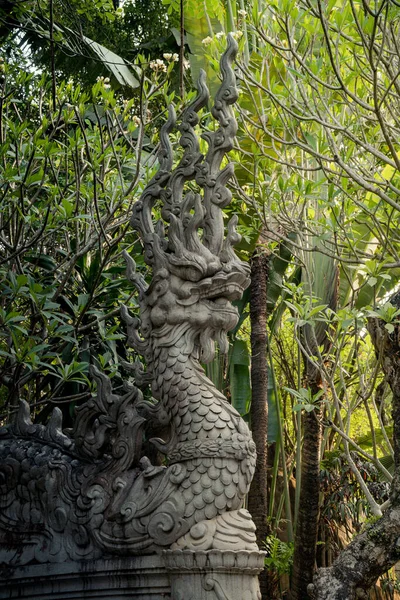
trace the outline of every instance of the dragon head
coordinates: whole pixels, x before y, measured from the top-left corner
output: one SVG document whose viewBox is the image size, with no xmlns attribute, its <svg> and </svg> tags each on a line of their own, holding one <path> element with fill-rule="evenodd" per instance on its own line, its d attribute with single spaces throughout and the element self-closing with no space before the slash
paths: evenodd
<svg viewBox="0 0 400 600">
<path fill-rule="evenodd" d="M 233 216 L 227 225 L 226 236 L 223 211 L 233 197 L 226 185 L 233 172 L 233 165 L 229 163 L 221 169 L 223 158 L 232 149 L 237 126 L 232 107 L 238 96 L 232 64 L 237 52 L 237 44 L 230 34 L 227 49 L 221 59 L 222 83 L 216 95 L 212 113 L 219 126 L 213 131 L 206 131 L 202 136 L 209 146 L 205 157 L 200 151 L 200 144 L 194 128 L 199 124 L 198 112 L 208 103 L 209 95 L 203 71 L 198 82 L 198 93 L 194 101 L 184 110 L 179 128 L 183 155 L 177 166 L 173 169 L 173 153 L 169 135 L 176 123 L 174 107 L 169 108 L 169 117 L 162 129 L 159 156 L 160 168 L 145 189 L 139 201 L 134 204 L 131 224 L 140 233 L 144 246 L 145 262 L 152 267 L 153 279 L 148 288 L 136 273 L 132 260 L 128 256 L 130 277 L 139 288 L 142 320 L 141 326 L 143 337 L 149 341 L 151 337 L 173 339 L 170 328 L 190 328 L 197 332 L 202 360 L 206 362 L 214 357 L 213 340 L 217 340 L 224 352 L 227 346 L 225 333 L 237 324 L 238 314 L 231 301 L 240 299 L 244 290 L 249 284 L 249 267 L 236 256 L 233 247 L 242 239 L 236 231 L 237 217 Z M 161 208 L 161 219 L 154 224 L 153 211 L 155 205 Z"/>
</svg>

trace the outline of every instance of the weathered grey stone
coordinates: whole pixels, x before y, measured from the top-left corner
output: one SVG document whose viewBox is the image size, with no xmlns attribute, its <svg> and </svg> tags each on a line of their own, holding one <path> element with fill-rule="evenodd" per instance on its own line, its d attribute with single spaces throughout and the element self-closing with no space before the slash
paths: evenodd
<svg viewBox="0 0 400 600">
<path fill-rule="evenodd" d="M 127 387 L 123 396 L 114 394 L 109 379 L 94 368 L 90 371 L 97 384 L 97 396 L 77 409 L 76 424 L 70 437 L 62 433 L 61 412 L 55 411 L 47 427 L 31 424 L 28 405 L 22 404 L 16 425 L 0 429 L 0 468 L 4 477 L 0 493 L 0 561 L 16 568 L 33 563 L 44 563 L 43 572 L 48 573 L 48 563 L 77 562 L 99 560 L 111 555 L 132 556 L 174 548 L 164 556 L 171 579 L 174 600 L 193 587 L 196 600 L 233 597 L 235 591 L 240 590 L 241 600 L 258 600 L 257 574 L 262 567 L 263 554 L 258 551 L 250 515 L 241 508 L 255 469 L 255 446 L 246 423 L 207 377 L 200 363 L 213 360 L 216 341 L 223 352 L 228 348 L 226 333 L 236 325 L 239 316 L 231 301 L 239 299 L 249 283 L 249 267 L 234 254 L 233 247 L 240 239 L 235 229 L 236 217 L 231 218 L 225 238 L 222 208 L 232 200 L 226 184 L 233 171 L 231 163 L 220 169 L 226 153 L 232 148 L 237 126 L 231 105 L 238 99 L 232 62 L 238 48 L 232 36 L 221 62 L 222 82 L 211 111 L 219 126 L 215 131 L 203 133 L 209 148 L 203 157 L 194 127 L 199 123 L 198 111 L 208 103 L 208 91 L 202 74 L 197 98 L 184 111 L 180 127 L 183 156 L 175 169 L 169 135 L 176 122 L 173 107 L 161 132 L 160 168 L 135 205 L 131 222 L 143 240 L 145 260 L 152 270 L 152 280 L 149 286 L 137 272 L 135 262 L 126 254 L 128 276 L 139 291 L 140 321 L 122 306 L 121 315 L 127 326 L 129 344 L 145 357 L 146 373 L 134 366 L 137 386 L 151 382 L 153 401 L 144 401 L 138 387 Z M 170 429 L 169 439 L 152 439 L 153 445 L 167 456 L 167 466 L 154 466 L 141 452 L 142 429 L 146 420 Z M 173 561 L 185 561 L 185 584 L 178 581 Z M 157 202 L 163 219 L 154 224 L 153 209 Z M 195 560 L 207 560 L 201 570 Z"/>
<path fill-rule="evenodd" d="M 164 555 L 165 562 L 171 578 L 171 592 L 173 600 L 261 600 L 258 582 L 258 575 L 264 567 L 264 554 L 258 551 L 234 550 L 218 550 L 198 551 L 186 550 L 165 550 Z"/>
<path fill-rule="evenodd" d="M 188 533 L 179 539 L 171 546 L 171 550 L 185 550 L 200 551 L 209 550 L 228 551 L 230 552 L 243 550 L 253 552 L 258 552 L 258 547 L 256 541 L 255 526 L 248 511 L 244 509 L 235 511 L 225 512 L 215 518 L 195 524 Z"/>
<path fill-rule="evenodd" d="M 80 600 L 93 599 L 120 600 L 128 598 L 136 600 L 167 600 L 171 598 L 169 578 L 164 567 L 162 558 L 156 555 L 142 557 L 120 558 L 116 557 L 108 560 L 100 560 L 28 566 L 11 569 L 4 568 L 0 569 L 0 599 L 5 600 L 18 598 L 20 600 L 44 600 L 49 597 L 53 600 Z"/>
</svg>

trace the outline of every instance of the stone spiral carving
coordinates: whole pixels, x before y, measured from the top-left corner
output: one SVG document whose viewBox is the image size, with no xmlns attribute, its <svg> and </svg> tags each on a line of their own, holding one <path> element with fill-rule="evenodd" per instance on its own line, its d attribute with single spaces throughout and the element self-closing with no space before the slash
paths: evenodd
<svg viewBox="0 0 400 600">
<path fill-rule="evenodd" d="M 225 233 L 223 210 L 232 198 L 226 185 L 234 170 L 231 162 L 223 166 L 226 153 L 232 149 L 237 126 L 232 107 L 238 97 L 232 65 L 237 49 L 236 41 L 229 35 L 227 50 L 221 60 L 222 82 L 211 111 L 218 127 L 202 134 L 208 149 L 203 157 L 196 132 L 199 122 L 198 112 L 210 101 L 203 72 L 200 78 L 197 98 L 184 111 L 179 128 L 183 155 L 175 168 L 169 134 L 177 123 L 173 107 L 160 135 L 159 169 L 134 206 L 131 222 L 142 238 L 145 260 L 153 272 L 149 286 L 137 272 L 135 262 L 126 253 L 127 273 L 139 292 L 140 321 L 123 306 L 120 313 L 127 327 L 127 343 L 145 358 L 146 373 L 133 366 L 138 386 L 151 382 L 153 401 L 144 401 L 140 389 L 127 387 L 123 396 L 114 394 L 109 379 L 93 367 L 91 373 L 97 384 L 97 396 L 77 409 L 75 426 L 70 436 L 62 432 L 61 413 L 56 408 L 47 427 L 31 424 L 28 406 L 22 402 L 16 425 L 0 428 L 0 561 L 18 565 L 35 562 L 59 562 L 119 554 L 128 555 L 166 550 L 165 561 L 171 573 L 182 559 L 189 569 L 203 569 L 198 598 L 227 598 L 223 583 L 211 576 L 208 569 L 244 571 L 252 578 L 262 567 L 262 558 L 255 541 L 255 527 L 248 512 L 241 508 L 254 472 L 256 454 L 250 431 L 240 416 L 206 376 L 201 364 L 213 360 L 216 341 L 223 352 L 228 348 L 226 333 L 236 325 L 239 316 L 231 301 L 239 299 L 249 283 L 249 266 L 238 259 L 232 247 L 241 239 L 235 229 L 237 218 L 232 216 Z M 169 439 L 151 439 L 155 447 L 166 456 L 166 466 L 154 466 L 142 453 L 143 427 L 146 421 L 169 428 Z M 253 582 L 243 588 L 244 598 L 258 599 L 258 586 Z M 173 597 L 178 599 L 182 589 L 173 585 Z M 153 215 L 155 206 L 162 218 L 155 224 Z"/>
</svg>

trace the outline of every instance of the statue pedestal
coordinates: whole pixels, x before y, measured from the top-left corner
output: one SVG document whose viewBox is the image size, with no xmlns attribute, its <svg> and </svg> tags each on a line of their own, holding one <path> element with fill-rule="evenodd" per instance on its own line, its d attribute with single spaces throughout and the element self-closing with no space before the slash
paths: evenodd
<svg viewBox="0 0 400 600">
<path fill-rule="evenodd" d="M 215 550 L 203 551 L 175 550 L 163 552 L 163 557 L 155 555 L 127 558 L 112 558 L 112 559 L 37 565 L 9 568 L 4 566 L 0 567 L 0 600 L 87 600 L 91 599 L 124 600 L 261 600 L 257 576 L 264 567 L 264 552 Z"/>
<path fill-rule="evenodd" d="M 48 564 L 19 567 L 11 569 L 4 566 L 0 567 L 0 599 L 5 600 L 13 599 L 24 600 L 86 600 L 90 599 L 121 600 L 170 600 L 171 596 L 169 578 L 164 566 L 162 558 L 156 554 L 138 557 L 126 558 L 115 557 L 111 559 L 54 564 Z"/>
<path fill-rule="evenodd" d="M 213 550 L 203 551 L 181 550 L 169 550 L 163 552 L 166 568 L 170 576 L 171 586 L 171 596 L 173 600 L 261 600 L 261 595 L 259 589 L 258 575 L 264 567 L 264 561 L 265 553 L 258 551 L 245 551 Z"/>
</svg>

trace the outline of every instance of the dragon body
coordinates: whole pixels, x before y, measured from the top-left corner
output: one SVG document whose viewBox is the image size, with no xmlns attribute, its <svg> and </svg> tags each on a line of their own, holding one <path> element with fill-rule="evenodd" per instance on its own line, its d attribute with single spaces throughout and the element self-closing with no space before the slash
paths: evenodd
<svg viewBox="0 0 400 600">
<path fill-rule="evenodd" d="M 240 298 L 249 281 L 249 267 L 237 258 L 232 247 L 240 238 L 235 229 L 236 217 L 230 219 L 226 237 L 222 210 L 232 198 L 226 184 L 232 173 L 232 164 L 220 168 L 226 153 L 231 149 L 237 126 L 231 106 L 238 97 L 231 65 L 238 46 L 231 36 L 221 63 L 223 79 L 211 112 L 219 125 L 215 131 L 202 134 L 209 148 L 204 157 L 196 133 L 199 110 L 208 104 L 208 92 L 202 75 L 196 100 L 184 111 L 180 126 L 183 154 L 175 169 L 169 135 L 176 122 L 173 108 L 161 133 L 160 168 L 135 205 L 131 222 L 143 241 L 146 261 L 154 274 L 149 286 L 137 272 L 133 261 L 127 254 L 128 276 L 139 290 L 140 322 L 123 306 L 121 313 L 128 330 L 128 344 L 143 355 L 148 369 L 137 377 L 137 385 L 151 382 L 153 401 L 144 401 L 138 387 L 127 387 L 123 396 L 114 395 L 109 379 L 93 367 L 92 374 L 97 382 L 97 396 L 77 409 L 75 427 L 69 434 L 62 431 L 61 412 L 56 408 L 48 426 L 31 424 L 28 405 L 22 403 L 16 423 L 0 429 L 0 560 L 8 565 L 83 559 L 109 555 L 159 551 L 164 548 L 256 550 L 254 527 L 249 514 L 241 508 L 255 469 L 255 447 L 246 423 L 206 376 L 201 364 L 213 360 L 215 341 L 223 352 L 227 349 L 226 333 L 237 324 L 238 314 L 232 302 Z M 169 439 L 152 439 L 152 443 L 166 456 L 166 466 L 155 466 L 141 453 L 142 429 L 147 420 L 168 428 Z M 154 209 L 161 210 L 161 219 L 154 225 Z"/>
</svg>

